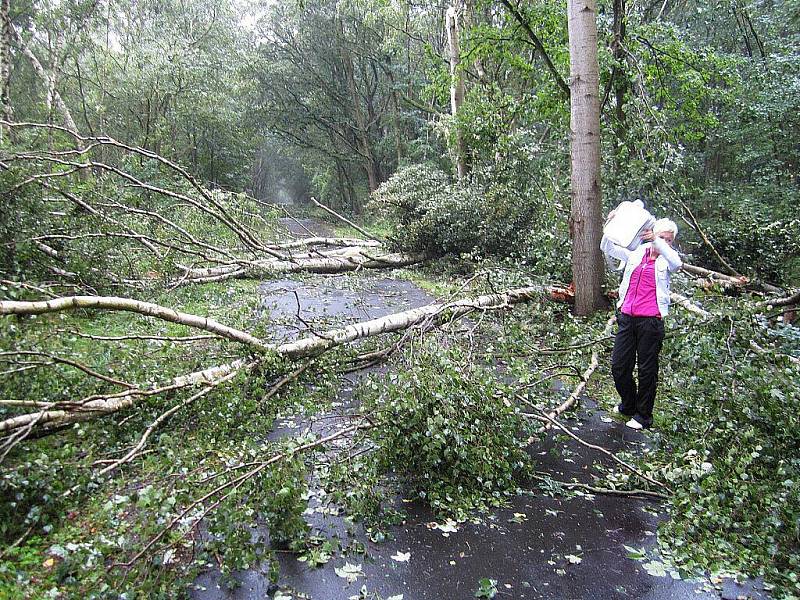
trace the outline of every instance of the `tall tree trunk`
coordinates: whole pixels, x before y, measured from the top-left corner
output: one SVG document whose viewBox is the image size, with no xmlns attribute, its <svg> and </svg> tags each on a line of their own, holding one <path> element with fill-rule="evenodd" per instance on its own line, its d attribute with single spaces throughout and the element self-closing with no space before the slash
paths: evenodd
<svg viewBox="0 0 800 600">
<path fill-rule="evenodd" d="M 455 120 L 459 110 L 463 104 L 465 92 L 463 73 L 459 68 L 460 62 L 460 49 L 459 38 L 460 32 L 458 16 L 458 8 L 459 0 L 453 0 L 453 4 L 446 11 L 446 23 L 449 53 L 451 82 L 450 90 L 451 100 L 451 114 Z M 458 178 L 463 179 L 468 171 L 465 145 L 461 129 L 456 119 L 455 125 L 455 149 Z"/>
<path fill-rule="evenodd" d="M 570 59 L 571 91 L 570 95 L 572 140 L 571 147 L 571 204 L 570 227 L 572 238 L 572 268 L 575 287 L 575 312 L 579 315 L 588 315 L 605 304 L 601 288 L 603 272 L 601 252 L 599 248 L 601 228 L 599 72 L 597 50 L 596 0 L 568 0 L 568 20 Z"/>
<path fill-rule="evenodd" d="M 340 43 L 342 44 L 341 57 L 349 93 L 351 98 L 353 116 L 356 123 L 356 137 L 360 152 L 362 156 L 370 193 L 375 191 L 380 183 L 375 161 L 368 135 L 367 119 L 361 104 L 361 99 L 355 79 L 355 71 L 352 54 L 347 46 L 343 23 L 340 19 L 339 24 L 341 36 Z"/>
<path fill-rule="evenodd" d="M 0 115 L 1 118 L 7 121 L 12 121 L 13 115 L 10 97 L 10 90 L 11 56 L 10 51 L 12 40 L 10 13 L 10 0 L 0 0 Z M 0 141 L 4 140 L 5 127 L 0 126 Z"/>
<path fill-rule="evenodd" d="M 15 29 L 13 25 L 9 24 L 9 33 L 28 60 L 36 74 L 41 80 L 46 90 L 50 96 L 55 108 L 60 114 L 64 122 L 64 126 L 70 131 L 76 134 L 80 134 L 69 109 L 66 105 L 54 84 L 54 80 L 47 72 L 39 60 Z M 82 148 L 81 144 L 78 140 L 76 143 L 81 150 Z"/>
</svg>

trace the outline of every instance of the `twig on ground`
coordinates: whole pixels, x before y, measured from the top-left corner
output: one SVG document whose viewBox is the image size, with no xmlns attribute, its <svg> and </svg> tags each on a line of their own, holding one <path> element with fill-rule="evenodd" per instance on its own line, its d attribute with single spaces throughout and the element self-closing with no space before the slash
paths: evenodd
<svg viewBox="0 0 800 600">
<path fill-rule="evenodd" d="M 517 399 L 534 409 L 539 415 L 528 415 L 543 422 L 552 424 L 560 429 L 569 436 L 579 443 L 589 448 L 600 452 L 607 456 L 627 470 L 644 480 L 660 488 L 672 493 L 671 487 L 650 477 L 635 467 L 620 459 L 611 452 L 600 446 L 587 442 L 575 434 L 557 420 L 542 410 L 528 399 L 518 394 L 514 394 Z"/>
<path fill-rule="evenodd" d="M 278 393 L 284 386 L 298 378 L 313 362 L 309 360 L 301 364 L 300 366 L 290 373 L 286 375 L 273 385 L 261 400 L 262 405 Z"/>
<path fill-rule="evenodd" d="M 581 377 L 581 381 L 566 400 L 558 407 L 549 413 L 550 418 L 556 417 L 573 406 L 575 404 L 585 388 L 589 379 L 599 365 L 598 351 L 596 347 L 592 353 L 590 364 Z M 608 320 L 602 336 L 606 337 L 610 335 L 611 329 L 616 321 L 616 316 L 612 315 Z"/>
<path fill-rule="evenodd" d="M 140 451 L 143 448 L 151 434 L 165 421 L 179 410 L 184 407 L 207 394 L 216 387 L 229 381 L 237 375 L 239 371 L 235 371 L 215 381 L 206 383 L 207 387 L 166 411 L 153 421 L 138 441 L 125 456 L 114 462 L 100 471 L 97 475 L 105 475 L 133 459 Z"/>
<path fill-rule="evenodd" d="M 609 488 L 601 488 L 578 482 L 566 482 L 553 479 L 549 477 L 533 476 L 533 478 L 542 481 L 546 483 L 551 482 L 566 488 L 577 488 L 584 489 L 592 493 L 599 494 L 623 496 L 642 496 L 660 500 L 664 500 L 670 497 L 666 495 L 658 492 L 637 489 L 629 490 L 621 490 Z"/>
<path fill-rule="evenodd" d="M 141 558 L 147 554 L 153 546 L 157 543 L 195 508 L 224 491 L 228 491 L 200 513 L 189 528 L 169 545 L 173 545 L 185 537 L 203 519 L 221 503 L 229 497 L 240 487 L 269 466 L 281 460 L 285 460 L 305 451 L 324 444 L 359 430 L 371 428 L 375 425 L 361 423 L 340 430 L 323 438 L 308 443 L 272 457 L 260 463 L 248 472 L 220 485 L 191 503 L 154 536 L 148 542 L 132 559 L 123 563 L 116 562 L 113 566 L 129 568 Z"/>
<path fill-rule="evenodd" d="M 32 524 L 20 537 L 11 544 L 6 547 L 0 551 L 0 561 L 4 558 L 8 552 L 23 542 L 28 535 L 30 534 L 34 527 Z"/>
</svg>

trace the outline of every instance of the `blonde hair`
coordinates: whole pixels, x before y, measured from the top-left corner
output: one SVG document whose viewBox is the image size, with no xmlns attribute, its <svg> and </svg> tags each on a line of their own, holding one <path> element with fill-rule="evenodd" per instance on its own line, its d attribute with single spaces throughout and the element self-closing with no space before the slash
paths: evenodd
<svg viewBox="0 0 800 600">
<path fill-rule="evenodd" d="M 671 232 L 676 239 L 678 232 L 678 228 L 675 222 L 669 219 L 665 218 L 661 218 L 656 221 L 653 226 L 653 231 L 654 235 L 663 232 Z"/>
</svg>

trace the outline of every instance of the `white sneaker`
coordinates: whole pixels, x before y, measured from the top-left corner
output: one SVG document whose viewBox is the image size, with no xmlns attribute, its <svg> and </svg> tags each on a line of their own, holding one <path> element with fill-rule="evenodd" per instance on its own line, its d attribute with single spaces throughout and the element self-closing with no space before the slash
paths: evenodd
<svg viewBox="0 0 800 600">
<path fill-rule="evenodd" d="M 643 425 L 636 420 L 632 418 L 625 424 L 625 425 L 630 428 L 637 430 L 639 430 L 643 429 Z"/>
</svg>

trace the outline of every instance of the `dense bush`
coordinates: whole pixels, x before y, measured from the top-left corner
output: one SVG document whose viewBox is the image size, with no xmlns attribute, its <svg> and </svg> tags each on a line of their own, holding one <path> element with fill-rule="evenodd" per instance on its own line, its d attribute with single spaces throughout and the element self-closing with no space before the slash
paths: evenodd
<svg viewBox="0 0 800 600">
<path fill-rule="evenodd" d="M 679 563 L 694 569 L 734 569 L 753 575 L 762 575 L 785 591 L 794 589 L 795 598 L 800 591 L 797 575 L 800 570 L 800 471 L 800 395 L 797 388 L 798 366 L 786 358 L 752 351 L 751 340 L 765 348 L 776 347 L 794 354 L 800 351 L 797 334 L 790 338 L 784 329 L 771 329 L 763 319 L 751 319 L 738 308 L 730 320 L 693 327 L 665 347 L 663 395 L 670 401 L 664 401 L 660 427 L 664 427 L 661 459 L 665 461 L 664 474 L 676 489 L 670 508 L 672 519 L 664 525 L 665 541 Z"/>
<path fill-rule="evenodd" d="M 568 245 L 565 208 L 560 205 L 555 183 L 551 181 L 544 183 L 553 157 L 540 155 L 538 147 L 529 140 L 531 134 L 523 132 L 515 136 L 506 136 L 496 144 L 493 159 L 478 165 L 465 182 L 453 182 L 448 175 L 431 165 L 413 165 L 400 170 L 378 189 L 373 196 L 372 208 L 397 220 L 397 228 L 392 238 L 397 248 L 410 252 L 422 252 L 432 256 L 467 253 L 480 257 L 514 257 L 522 260 L 541 274 L 560 279 L 569 269 L 569 254 L 563 250 Z"/>
<path fill-rule="evenodd" d="M 738 269 L 747 274 L 777 285 L 796 286 L 800 280 L 800 220 L 796 215 L 796 205 L 793 200 L 791 190 L 766 189 L 756 190 L 750 188 L 733 191 L 729 189 L 711 191 L 708 195 L 714 202 L 716 209 L 707 222 L 707 233 L 713 240 L 718 251 Z M 705 246 L 699 246 L 696 251 L 701 264 L 715 265 L 715 259 Z M 735 194 L 739 195 L 734 199 L 730 198 Z"/>
<path fill-rule="evenodd" d="M 393 472 L 437 512 L 448 514 L 497 503 L 509 492 L 516 488 L 517 477 L 525 472 L 527 464 L 525 423 L 517 408 L 508 399 L 510 393 L 490 372 L 473 364 L 457 350 L 440 351 L 432 344 L 416 350 L 408 368 L 390 376 L 381 384 L 374 382 L 364 403 L 377 423 L 373 438 L 378 447 L 371 457 L 382 471 Z"/>
<path fill-rule="evenodd" d="M 480 243 L 479 233 L 480 217 L 480 198 L 463 187 L 451 182 L 445 173 L 429 165 L 421 164 L 401 169 L 375 192 L 373 206 L 394 215 L 398 221 L 398 230 L 392 237 L 393 243 L 402 250 L 412 252 L 422 252 L 435 256 L 447 253 L 459 253 L 471 251 Z"/>
</svg>

